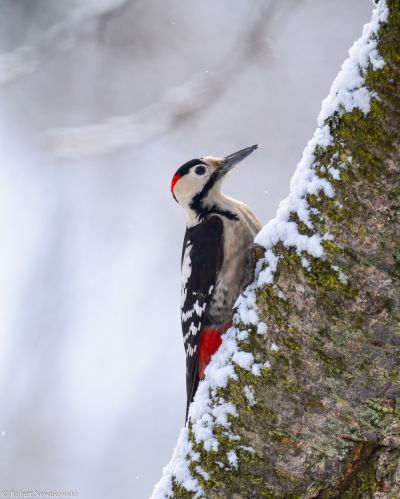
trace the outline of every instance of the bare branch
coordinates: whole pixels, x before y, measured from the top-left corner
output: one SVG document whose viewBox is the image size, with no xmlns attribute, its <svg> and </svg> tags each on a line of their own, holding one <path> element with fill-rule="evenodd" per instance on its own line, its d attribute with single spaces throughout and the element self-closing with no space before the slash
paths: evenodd
<svg viewBox="0 0 400 499">
<path fill-rule="evenodd" d="M 266 30 L 270 29 L 275 17 L 276 13 L 281 11 L 282 7 L 278 8 L 276 2 L 269 2 L 266 7 L 257 12 L 256 18 L 239 42 L 225 55 L 212 71 L 208 71 L 179 86 L 168 90 L 159 103 L 154 104 L 135 113 L 111 118 L 101 123 L 92 124 L 80 127 L 62 127 L 49 130 L 44 134 L 44 146 L 54 158 L 78 158 L 103 155 L 122 147 L 138 145 L 170 131 L 188 120 L 198 116 L 202 111 L 217 101 L 227 88 L 229 82 L 230 87 L 249 65 L 269 48 L 264 41 Z M 287 2 L 284 7 L 288 10 L 292 8 L 292 2 Z"/>
</svg>

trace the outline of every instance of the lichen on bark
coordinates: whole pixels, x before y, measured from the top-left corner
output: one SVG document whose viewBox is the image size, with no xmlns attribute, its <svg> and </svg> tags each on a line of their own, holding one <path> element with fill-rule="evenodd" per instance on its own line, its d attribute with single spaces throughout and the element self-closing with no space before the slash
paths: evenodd
<svg viewBox="0 0 400 499">
<path fill-rule="evenodd" d="M 242 351 L 251 353 L 260 367 L 258 373 L 236 365 L 234 377 L 212 395 L 213 400 L 222 399 L 234 405 L 236 411 L 228 416 L 229 425 L 214 425 L 214 435 L 218 442 L 217 448 L 209 449 L 197 440 L 190 421 L 187 434 L 195 457 L 189 464 L 190 472 L 202 493 L 189 490 L 176 480 L 172 484 L 172 496 L 181 498 L 203 494 L 207 497 L 327 498 L 331 497 L 360 498 L 389 498 L 400 497 L 400 235 L 399 211 L 400 201 L 400 6 L 399 0 L 386 0 L 389 16 L 379 29 L 377 49 L 385 64 L 378 69 L 369 67 L 365 74 L 365 83 L 372 97 L 368 113 L 354 107 L 349 113 L 340 108 L 326 120 L 333 141 L 324 147 L 318 146 L 314 151 L 313 169 L 318 177 L 326 180 L 334 187 L 335 195 L 330 197 L 322 190 L 307 195 L 306 200 L 311 210 L 311 228 L 293 212 L 290 217 L 300 234 L 331 234 L 322 241 L 324 255 L 316 257 L 278 241 L 271 250 L 279 257 L 272 282 L 256 289 L 256 296 L 259 319 L 268 326 L 267 334 L 258 334 L 256 325 L 238 324 L 250 334 L 239 343 Z M 245 397 L 244 386 L 254 395 L 254 405 Z"/>
</svg>

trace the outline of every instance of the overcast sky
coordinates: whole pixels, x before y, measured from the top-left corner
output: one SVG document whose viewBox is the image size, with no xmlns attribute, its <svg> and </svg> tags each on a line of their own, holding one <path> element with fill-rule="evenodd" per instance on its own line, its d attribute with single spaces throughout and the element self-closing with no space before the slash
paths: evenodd
<svg viewBox="0 0 400 499">
<path fill-rule="evenodd" d="M 204 155 L 225 155 L 258 142 L 260 149 L 238 166 L 225 183 L 225 192 L 249 204 L 264 223 L 273 217 L 280 200 L 286 196 L 291 176 L 314 129 L 320 106 L 351 45 L 371 16 L 371 0 L 297 0 L 234 2 L 227 0 L 180 1 L 176 0 L 34 0 L 0 0 L 0 229 L 2 236 L 0 257 L 0 489 L 77 491 L 79 499 L 147 498 L 171 454 L 185 415 L 185 364 L 179 316 L 181 244 L 185 228 L 184 211 L 171 199 L 170 181 L 175 170 L 187 160 Z"/>
</svg>

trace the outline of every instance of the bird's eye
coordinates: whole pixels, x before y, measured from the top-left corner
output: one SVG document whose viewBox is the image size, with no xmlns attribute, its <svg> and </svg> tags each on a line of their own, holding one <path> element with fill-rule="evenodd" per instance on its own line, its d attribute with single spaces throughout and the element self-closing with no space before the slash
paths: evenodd
<svg viewBox="0 0 400 499">
<path fill-rule="evenodd" d="M 206 171 L 206 170 L 205 166 L 200 165 L 195 168 L 195 173 L 198 175 L 203 175 Z"/>
</svg>

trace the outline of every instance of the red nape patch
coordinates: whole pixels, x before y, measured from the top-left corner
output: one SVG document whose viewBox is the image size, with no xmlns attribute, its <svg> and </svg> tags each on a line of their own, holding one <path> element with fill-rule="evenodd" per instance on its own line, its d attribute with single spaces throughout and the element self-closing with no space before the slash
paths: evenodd
<svg viewBox="0 0 400 499">
<path fill-rule="evenodd" d="M 223 328 L 222 329 L 209 328 L 203 329 L 202 335 L 200 340 L 199 349 L 198 359 L 199 363 L 199 379 L 204 379 L 204 371 L 206 367 L 210 361 L 212 356 L 218 349 L 222 342 L 221 335 L 227 330 Z"/>
<path fill-rule="evenodd" d="M 171 183 L 171 192 L 175 198 L 174 193 L 174 188 L 176 184 L 181 177 L 179 174 L 175 174 L 177 175 L 174 175 L 172 180 Z"/>
</svg>

